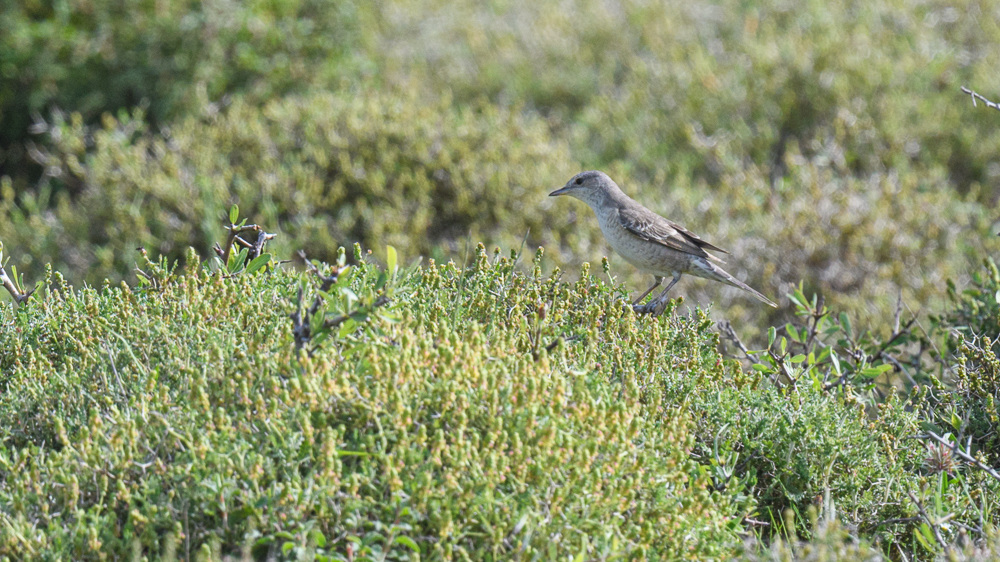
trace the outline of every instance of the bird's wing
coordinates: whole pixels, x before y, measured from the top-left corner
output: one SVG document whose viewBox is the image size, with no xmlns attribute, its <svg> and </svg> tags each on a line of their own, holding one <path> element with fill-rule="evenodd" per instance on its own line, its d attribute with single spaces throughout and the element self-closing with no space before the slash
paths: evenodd
<svg viewBox="0 0 1000 562">
<path fill-rule="evenodd" d="M 644 208 L 623 207 L 619 209 L 619 218 L 622 226 L 632 234 L 644 240 L 657 243 L 675 250 L 721 262 L 717 257 L 710 254 L 705 250 L 712 250 L 724 253 L 728 252 L 700 238 L 683 227 Z"/>
</svg>

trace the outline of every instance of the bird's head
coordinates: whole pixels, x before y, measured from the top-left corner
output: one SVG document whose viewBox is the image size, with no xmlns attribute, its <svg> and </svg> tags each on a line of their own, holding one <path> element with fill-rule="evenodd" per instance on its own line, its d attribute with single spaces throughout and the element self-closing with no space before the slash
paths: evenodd
<svg viewBox="0 0 1000 562">
<path fill-rule="evenodd" d="M 600 171 L 585 171 L 576 175 L 567 182 L 565 186 L 550 193 L 549 196 L 570 195 L 594 207 L 601 204 L 609 195 L 620 190 L 613 180 L 606 174 Z"/>
</svg>

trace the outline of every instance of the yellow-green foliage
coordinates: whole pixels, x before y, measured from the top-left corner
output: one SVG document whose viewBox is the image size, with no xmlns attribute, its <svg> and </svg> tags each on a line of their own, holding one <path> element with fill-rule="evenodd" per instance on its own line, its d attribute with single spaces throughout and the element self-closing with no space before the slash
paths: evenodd
<svg viewBox="0 0 1000 562">
<path fill-rule="evenodd" d="M 573 5 L 519 1 L 490 3 L 401 0 L 356 7 L 290 0 L 227 7 L 173 18 L 188 4 L 164 2 L 140 6 L 133 32 L 108 13 L 107 51 L 113 72 L 104 70 L 99 56 L 53 58 L 53 70 L 30 57 L 16 59 L 11 69 L 39 68 L 44 76 L 84 75 L 100 82 L 47 78 L 27 82 L 33 105 L 82 112 L 84 124 L 96 125 L 94 108 L 129 109 L 129 96 L 93 106 L 70 94 L 78 86 L 99 96 L 130 76 L 167 77 L 140 81 L 156 126 L 148 129 L 123 116 L 92 134 L 44 111 L 49 129 L 33 139 L 45 169 L 57 176 L 34 183 L 14 179 L 1 197 L 0 235 L 29 277 L 51 260 L 74 280 L 124 277 L 135 260 L 129 251 L 140 243 L 175 257 L 189 243 L 204 249 L 204 233 L 234 198 L 256 219 L 282 230 L 285 245 L 322 257 L 340 242 L 358 240 L 448 258 L 464 257 L 468 236 L 514 246 L 531 228 L 530 244 L 546 244 L 561 264 L 596 260 L 607 251 L 586 209 L 574 201 L 547 201 L 544 194 L 582 168 L 606 168 L 635 198 L 735 253 L 729 268 L 765 293 L 779 298 L 802 280 L 838 308 L 863 313 L 861 321 L 884 322 L 899 288 L 908 304 L 932 302 L 945 278 L 963 279 L 981 254 L 1000 251 L 993 224 L 1000 164 L 999 114 L 971 106 L 959 86 L 988 90 L 999 63 L 1000 20 L 995 3 L 897 0 L 875 3 L 621 2 L 589 0 Z M 91 53 L 90 26 L 81 24 L 64 38 L 47 31 L 53 22 L 101 19 L 74 4 L 10 17 L 12 53 Z M 697 302 L 723 302 L 726 318 L 738 323 L 761 322 L 765 313 L 727 288 L 686 280 L 676 290 Z M 628 265 L 613 258 L 614 273 L 636 290 L 644 282 Z M 165 58 L 110 56 L 135 51 L 173 56 L 176 73 L 161 70 Z"/>
<path fill-rule="evenodd" d="M 14 313 L 3 311 L 0 410 L 0 555 L 90 560 L 99 556 L 195 551 L 278 555 L 286 542 L 301 551 L 346 555 L 351 536 L 372 544 L 369 533 L 380 532 L 392 557 L 415 559 L 411 544 L 427 559 L 476 559 L 582 553 L 586 559 L 620 555 L 669 558 L 718 556 L 732 548 L 735 538 L 727 497 L 712 490 L 692 458 L 692 416 L 678 396 L 664 390 L 658 373 L 695 382 L 726 378 L 704 318 L 677 318 L 655 323 L 620 306 L 621 294 L 588 276 L 574 285 L 515 273 L 507 258 L 490 265 L 484 255 L 466 272 L 449 263 L 413 271 L 397 286 L 398 303 L 363 329 L 330 344 L 311 357 L 295 355 L 287 312 L 303 275 L 281 272 L 225 279 L 196 269 L 171 277 L 162 290 L 117 288 L 73 290 L 54 280 L 43 299 Z M 358 295 L 370 294 L 377 270 L 364 265 L 353 279 Z"/>
<path fill-rule="evenodd" d="M 97 122 L 103 113 L 144 104 L 155 122 L 164 123 L 177 117 L 198 112 L 209 102 L 241 90 L 258 100 L 302 89 L 315 82 L 329 84 L 355 65 L 354 46 L 362 42 L 363 15 L 352 4 L 302 0 L 202 3 L 179 0 L 124 2 L 51 1 L 4 2 L 0 8 L 0 174 L 12 175 L 21 187 L 30 181 L 28 147 L 33 114 L 46 113 L 53 107 L 79 112 L 89 122 Z"/>
<path fill-rule="evenodd" d="M 72 289 L 55 273 L 27 305 L 0 310 L 0 483 L 0 555 L 80 559 L 108 555 L 186 556 L 188 547 L 206 558 L 322 555 L 345 560 L 349 553 L 410 559 L 503 559 L 521 556 L 641 557 L 655 559 L 726 557 L 738 552 L 741 532 L 767 521 L 762 539 L 812 531 L 802 523 L 811 509 L 849 525 L 878 548 L 926 556 L 941 550 L 923 539 L 916 497 L 935 517 L 971 526 L 998 520 L 989 500 L 1000 492 L 1000 482 L 957 461 L 935 470 L 923 445 L 910 439 L 920 427 L 916 409 L 938 407 L 925 393 L 908 403 L 892 398 L 866 411 L 862 384 L 824 389 L 823 372 L 791 366 L 798 385 L 777 389 L 765 368 L 745 372 L 718 354 L 718 339 L 705 312 L 677 315 L 675 303 L 659 320 L 632 313 L 622 285 L 611 286 L 583 271 L 575 283 L 563 282 L 559 270 L 544 276 L 540 249 L 530 266 L 479 247 L 468 268 L 432 263 L 402 271 L 388 284 L 393 303 L 309 353 L 295 351 L 290 313 L 301 289 L 307 302 L 316 294 L 307 274 L 281 270 L 231 276 L 210 273 L 190 255 L 186 270 L 144 266 L 155 281 L 136 288 Z M 349 291 L 330 291 L 329 313 L 349 313 L 351 301 L 371 302 L 379 292 L 379 268 L 362 261 L 353 270 Z M 940 524 L 938 531 L 949 543 L 960 539 L 958 526 Z M 783 523 L 788 511 L 798 514 L 797 522 Z"/>
<path fill-rule="evenodd" d="M 88 142 L 79 120 L 59 123 L 58 152 L 47 164 L 60 170 L 75 194 L 57 193 L 51 218 L 31 211 L 48 205 L 25 196 L 20 206 L 30 209 L 26 214 L 12 204 L 13 192 L 4 192 L 0 205 L 11 221 L 0 224 L 0 239 L 36 264 L 52 259 L 57 270 L 98 283 L 106 276 L 116 279 L 129 272 L 137 257 L 134 248 L 141 245 L 177 259 L 189 245 L 207 252 L 219 220 L 234 201 L 254 219 L 282 233 L 273 243 L 280 255 L 302 248 L 313 258 L 334 259 L 338 241 L 351 240 L 373 245 L 393 244 L 409 255 L 432 252 L 453 255 L 470 250 L 468 241 L 488 238 L 515 245 L 530 231 L 537 241 L 570 228 L 536 208 L 555 184 L 561 185 L 575 169 L 565 143 L 554 140 L 540 118 L 486 104 L 455 109 L 447 98 L 427 105 L 411 96 L 359 91 L 283 98 L 260 107 L 240 101 L 209 122 L 194 118 L 179 122 L 166 137 L 147 134 L 141 120 L 111 121 Z"/>
<path fill-rule="evenodd" d="M 609 2 L 590 0 L 574 4 L 510 2 L 490 6 L 423 0 L 417 10 L 393 12 L 396 34 L 382 43 L 389 70 L 409 77 L 411 86 L 434 91 L 446 87 L 471 100 L 485 92 L 499 100 L 525 100 L 555 120 L 584 168 L 610 167 L 623 187 L 636 198 L 734 253 L 736 273 L 767 294 L 781 297 L 803 280 L 838 308 L 864 312 L 873 323 L 890 316 L 898 288 L 909 304 L 938 298 L 945 278 L 963 278 L 982 251 L 998 252 L 992 210 L 1000 177 L 1000 114 L 973 108 L 959 86 L 990 88 L 1000 61 L 1000 13 L 994 1 L 795 2 Z M 699 302 L 719 301 L 719 288 L 686 281 L 677 290 Z M 737 323 L 760 317 L 740 300 L 725 304 L 726 316 Z M 578 228 L 594 228 L 594 222 L 580 218 Z M 583 250 L 582 259 L 597 259 L 593 251 Z"/>
</svg>

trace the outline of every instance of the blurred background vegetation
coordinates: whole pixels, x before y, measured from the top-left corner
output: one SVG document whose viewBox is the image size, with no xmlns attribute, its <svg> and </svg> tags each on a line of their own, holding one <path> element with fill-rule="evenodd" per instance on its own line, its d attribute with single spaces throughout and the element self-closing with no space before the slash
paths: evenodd
<svg viewBox="0 0 1000 562">
<path fill-rule="evenodd" d="M 419 255 L 463 261 L 477 241 L 509 247 L 545 245 L 556 263 L 569 267 L 609 254 L 588 208 L 574 201 L 547 199 L 548 192 L 582 169 L 604 168 L 636 199 L 731 251 L 730 271 L 781 302 L 798 283 L 873 326 L 888 324 L 899 292 L 913 310 L 934 309 L 949 278 L 962 287 L 983 256 L 1000 250 L 996 204 L 1000 195 L 1000 114 L 972 105 L 959 89 L 964 84 L 991 98 L 1000 61 L 1000 4 L 984 0 L 693 2 L 682 1 L 472 2 L 405 0 L 365 3 L 288 0 L 194 2 L 183 0 L 108 1 L 7 0 L 0 6 L 0 239 L 30 280 L 50 262 L 73 282 L 130 279 L 138 245 L 178 259 L 190 244 L 206 257 L 224 211 L 235 201 L 252 219 L 280 229 L 274 251 L 284 258 L 300 247 L 316 258 L 331 259 L 340 243 L 398 247 L 408 262 Z M 778 321 L 735 290 L 689 279 L 675 290 L 698 303 L 716 302 L 715 315 L 740 323 Z M 638 291 L 648 282 L 612 255 L 612 273 Z"/>
</svg>

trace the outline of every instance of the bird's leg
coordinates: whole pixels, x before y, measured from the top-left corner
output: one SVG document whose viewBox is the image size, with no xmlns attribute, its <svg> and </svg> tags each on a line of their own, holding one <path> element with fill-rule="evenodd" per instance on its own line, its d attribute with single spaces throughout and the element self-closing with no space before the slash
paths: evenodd
<svg viewBox="0 0 1000 562">
<path fill-rule="evenodd" d="M 667 300 L 666 296 L 669 291 L 681 278 L 681 273 L 675 271 L 673 278 L 667 286 L 654 300 L 649 303 L 649 310 L 652 312 L 653 316 L 659 316 L 665 309 Z"/>
<path fill-rule="evenodd" d="M 637 298 L 632 302 L 633 306 L 637 305 L 650 293 L 662 283 L 664 277 L 658 276 L 654 276 L 654 281 L 652 285 L 644 292 Z"/>
</svg>

